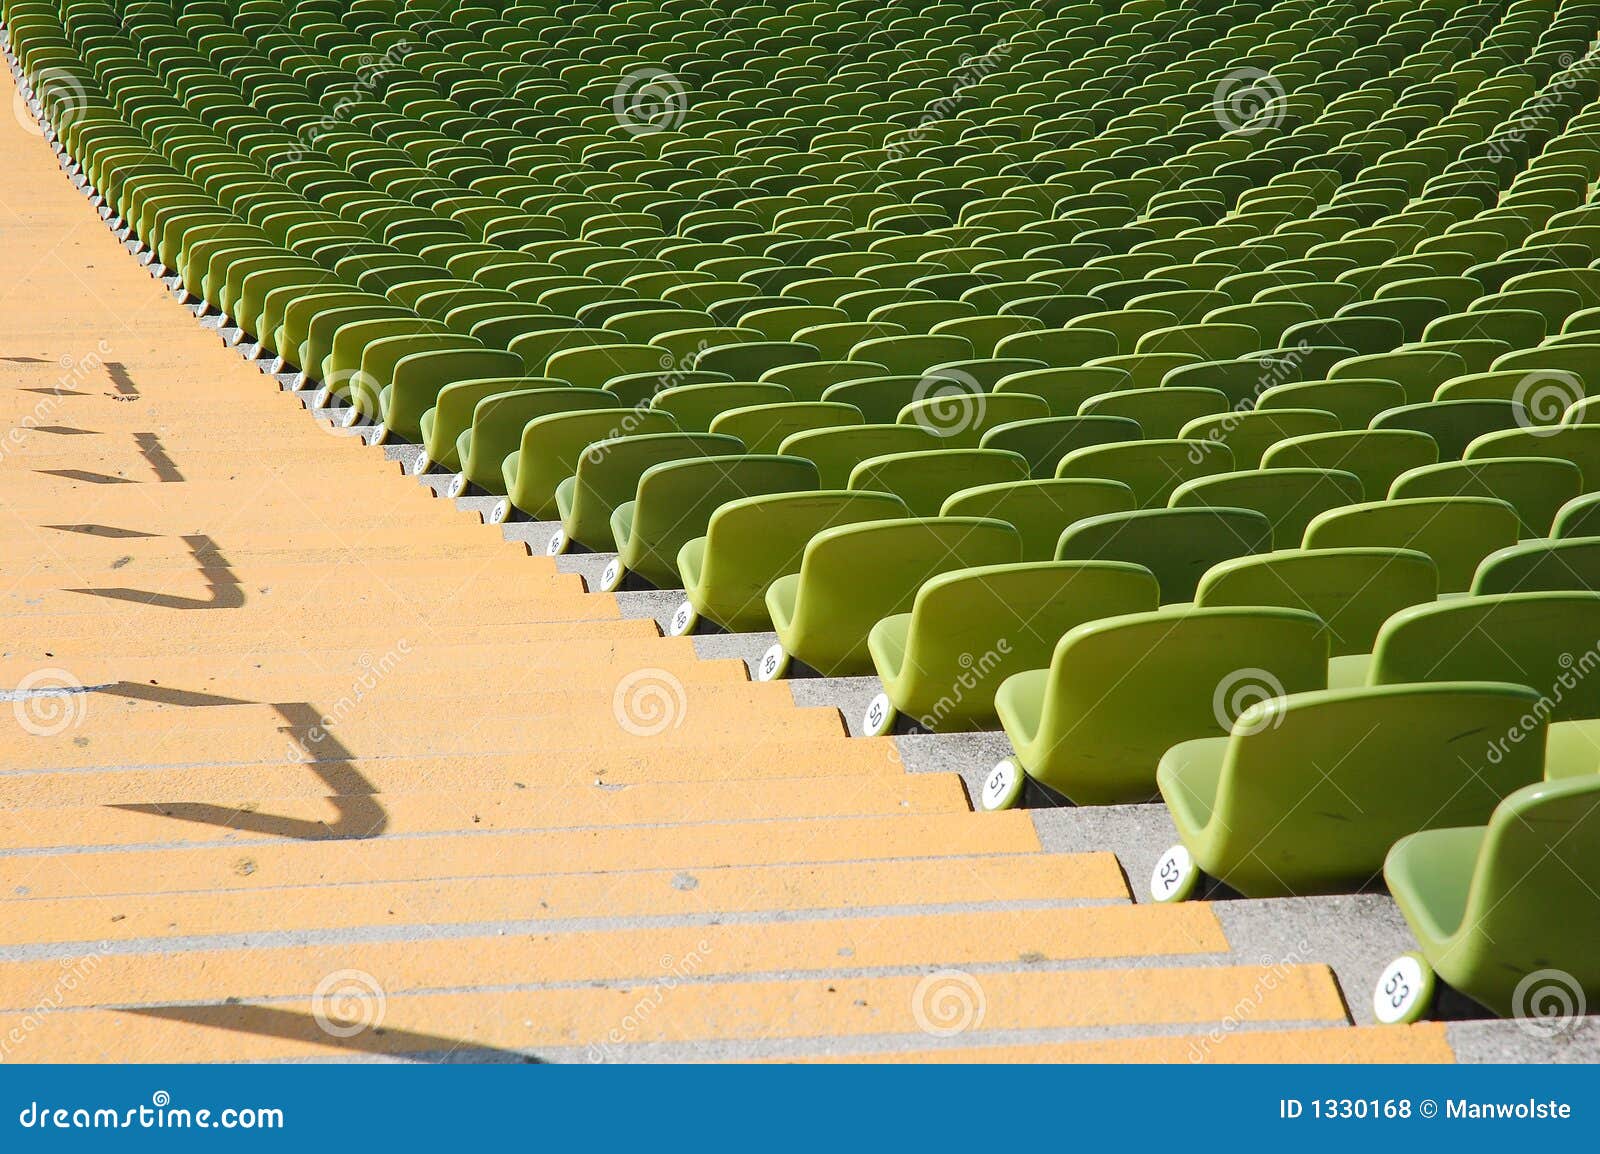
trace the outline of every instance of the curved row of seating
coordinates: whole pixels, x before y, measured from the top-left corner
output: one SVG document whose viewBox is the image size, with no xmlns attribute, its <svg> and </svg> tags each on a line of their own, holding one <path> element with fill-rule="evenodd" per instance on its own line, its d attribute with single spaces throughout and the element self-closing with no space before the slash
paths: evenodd
<svg viewBox="0 0 1600 1154">
<path fill-rule="evenodd" d="M 751 4 L 720 11 L 691 0 L 490 6 L 282 0 L 6 0 L 9 36 L 61 142 L 112 217 L 256 354 L 318 389 L 318 405 L 422 447 L 424 467 L 456 473 L 452 491 L 501 495 L 497 517 L 559 522 L 549 548 L 617 552 L 605 582 L 686 590 L 672 627 L 776 632 L 758 673 L 877 674 L 885 687 L 866 728 L 887 733 L 899 714 L 935 731 L 1003 727 L 1015 751 L 982 800 L 1011 805 L 1027 782 L 1084 804 L 1165 798 L 1187 857 L 1161 897 L 1181 896 L 1202 870 L 1249 894 L 1350 889 L 1376 873 L 1395 840 L 1425 827 L 1480 825 L 1543 804 L 1573 814 L 1600 763 L 1587 737 L 1588 694 L 1543 707 L 1600 601 L 1600 425 L 1590 393 L 1600 348 L 1600 146 L 1592 145 L 1600 4 L 1567 0 L 1181 3 Z M 1550 941 L 1528 930 L 1445 974 L 1488 1005 L 1506 1004 L 1488 970 L 1514 971 Z M 1391 881 L 1423 861 L 1459 879 L 1478 859 L 1401 846 Z M 1503 749 L 1482 735 L 1519 731 L 1529 710 L 1550 736 Z"/>
</svg>

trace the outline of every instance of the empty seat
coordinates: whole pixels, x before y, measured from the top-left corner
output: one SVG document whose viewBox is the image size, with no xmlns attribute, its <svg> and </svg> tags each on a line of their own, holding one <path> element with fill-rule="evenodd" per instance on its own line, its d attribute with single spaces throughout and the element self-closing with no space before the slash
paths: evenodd
<svg viewBox="0 0 1600 1154">
<path fill-rule="evenodd" d="M 1085 518 L 1069 525 L 1062 533 L 1056 551 L 1056 560 L 1118 560 L 1139 564 L 1152 572 L 1159 583 L 1162 605 L 1191 600 L 1201 576 L 1214 565 L 1230 558 L 1264 552 L 1272 547 L 1272 526 L 1265 515 L 1250 509 L 1201 507 L 1134 510 Z"/>
<path fill-rule="evenodd" d="M 1182 741 L 1226 733 L 1233 720 L 1228 701 L 1247 689 L 1245 678 L 1275 694 L 1322 688 L 1326 678 L 1327 646 L 1320 619 L 1305 611 L 1273 608 L 1212 608 L 1150 612 L 1111 618 L 1076 626 L 1056 644 L 1049 667 L 1008 677 L 996 694 L 995 709 L 1015 752 L 1012 764 L 1031 778 L 1080 805 L 1146 801 L 1155 795 L 1157 766 L 1168 749 Z"/>
<path fill-rule="evenodd" d="M 1483 556 L 1517 541 L 1520 523 L 1515 509 L 1505 502 L 1485 497 L 1451 497 L 1393 499 L 1352 505 L 1318 514 L 1307 527 L 1303 545 L 1307 549 L 1360 546 L 1415 549 L 1428 555 L 1438 568 L 1440 592 L 1466 591 Z"/>
<path fill-rule="evenodd" d="M 867 644 L 885 693 L 868 708 L 868 732 L 888 732 L 897 712 L 913 718 L 924 730 L 943 731 L 988 728 L 996 724 L 993 700 L 1000 683 L 1011 674 L 1047 665 L 1058 638 L 1076 625 L 1101 618 L 1156 609 L 1158 589 L 1154 576 L 1140 566 L 1108 561 L 1038 562 L 957 570 L 931 578 L 918 590 L 910 612 L 883 617 L 870 631 Z"/>
<path fill-rule="evenodd" d="M 1416 831 L 1485 822 L 1503 797 L 1541 777 L 1543 720 L 1529 714 L 1539 695 L 1528 687 L 1500 682 L 1443 682 L 1301 692 L 1288 687 L 1249 708 L 1233 721 L 1230 735 L 1176 742 L 1161 759 L 1157 781 L 1192 867 L 1251 897 L 1347 891 L 1362 886 L 1379 871 L 1394 840 Z M 1525 729 L 1531 738 L 1498 757 L 1490 756 L 1493 736 Z M 1157 898 L 1180 898 L 1194 883 L 1192 872 L 1165 891 L 1157 880 Z"/>
<path fill-rule="evenodd" d="M 681 607 L 671 622 L 676 633 L 689 633 L 701 617 L 731 631 L 757 631 L 772 628 L 764 593 L 782 575 L 799 572 L 802 555 L 809 540 L 822 530 L 861 522 L 904 518 L 909 514 L 903 502 L 889 494 L 830 490 L 747 497 L 726 502 L 712 513 L 703 535 L 685 542 L 678 552 L 677 567 L 685 587 L 687 609 Z"/>
<path fill-rule="evenodd" d="M 673 587 L 681 582 L 677 561 L 680 549 L 690 540 L 702 535 L 713 512 L 725 502 L 756 495 L 814 490 L 818 487 L 816 465 L 807 459 L 770 454 L 739 455 L 698 457 L 652 465 L 640 474 L 633 500 L 620 503 L 611 514 L 611 526 L 618 556 L 603 574 L 602 585 L 614 590 L 630 574 L 658 587 Z"/>
<path fill-rule="evenodd" d="M 976 566 L 1014 563 L 1020 560 L 1020 537 L 1011 525 L 990 518 L 941 517 L 900 519 L 825 529 L 807 543 L 799 571 L 779 578 L 769 586 L 764 597 L 779 642 L 761 660 L 756 675 L 765 680 L 784 675 L 792 659 L 829 676 L 864 674 L 873 669 L 866 639 L 871 627 L 884 617 L 908 611 L 921 584 L 937 574 Z"/>
</svg>

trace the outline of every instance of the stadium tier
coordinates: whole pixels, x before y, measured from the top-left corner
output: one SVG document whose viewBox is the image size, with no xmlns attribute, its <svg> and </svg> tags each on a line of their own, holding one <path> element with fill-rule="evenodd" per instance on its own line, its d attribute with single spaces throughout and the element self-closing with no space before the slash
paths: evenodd
<svg viewBox="0 0 1600 1154">
<path fill-rule="evenodd" d="M 550 1059 L 1397 1060 L 1600 1058 L 1585 1010 L 1600 999 L 1600 491 L 1600 134 L 1600 0 L 1139 0 L 445 3 L 412 0 L 0 0 L 19 115 L 5 126 L 8 286 L 0 325 L 8 627 L 0 677 L 16 715 L 0 780 L 0 1057 L 45 1061 L 504 1056 Z"/>
</svg>

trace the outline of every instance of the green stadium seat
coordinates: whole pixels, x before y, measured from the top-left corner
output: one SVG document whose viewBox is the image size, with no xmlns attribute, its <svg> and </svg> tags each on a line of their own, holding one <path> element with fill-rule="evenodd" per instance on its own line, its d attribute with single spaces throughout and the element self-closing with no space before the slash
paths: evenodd
<svg viewBox="0 0 1600 1154">
<path fill-rule="evenodd" d="M 1526 1014 L 1542 982 L 1554 971 L 1566 976 L 1565 996 L 1600 986 L 1600 977 L 1584 930 L 1600 912 L 1600 901 L 1589 883 L 1600 857 L 1599 827 L 1593 819 L 1600 804 L 1600 775 L 1530 784 L 1510 792 L 1481 823 L 1422 830 L 1402 837 L 1389 849 L 1383 865 L 1384 880 L 1417 940 L 1422 961 L 1456 990 L 1500 1015 Z M 1381 1020 L 1399 1022 L 1421 1017 L 1430 1003 L 1420 987 L 1429 980 L 1400 961 L 1380 975 L 1373 998 Z"/>
<path fill-rule="evenodd" d="M 1169 850 L 1152 879 L 1153 897 L 1174 901 L 1192 892 L 1198 872 L 1217 878 L 1248 898 L 1346 891 L 1360 887 L 1381 870 L 1385 854 L 1398 838 L 1418 831 L 1485 821 L 1504 796 L 1539 779 L 1543 763 L 1542 741 L 1525 742 L 1494 758 L 1486 736 L 1531 727 L 1537 737 L 1545 722 L 1530 714 L 1539 694 L 1524 686 L 1498 682 L 1439 682 L 1303 692 L 1287 686 L 1234 718 L 1230 734 L 1176 742 L 1161 759 L 1156 778 L 1181 840 L 1181 855 Z M 1168 858 L 1178 866 L 1163 874 Z"/>
<path fill-rule="evenodd" d="M 1429 556 L 1416 550 L 1392 548 L 1335 547 L 1318 549 L 1286 549 L 1223 561 L 1211 567 L 1200 580 L 1195 597 L 1197 607 L 1272 605 L 1311 611 L 1325 623 L 1332 659 L 1369 653 L 1381 626 L 1391 615 L 1408 606 L 1432 601 L 1438 593 L 1438 572 Z"/>
<path fill-rule="evenodd" d="M 764 595 L 778 641 L 762 657 L 755 674 L 764 681 L 784 676 L 793 660 L 828 676 L 863 675 L 873 669 L 866 638 L 872 626 L 884 617 L 909 611 L 922 584 L 940 573 L 979 566 L 1016 563 L 1020 558 L 1020 539 L 1014 527 L 993 519 L 940 517 L 888 520 L 826 529 L 814 535 L 805 547 L 799 572 L 777 578 Z"/>
<path fill-rule="evenodd" d="M 1072 522 L 1062 533 L 1055 552 L 1056 560 L 1119 560 L 1141 565 L 1153 573 L 1160 585 L 1163 606 L 1192 600 L 1200 578 L 1214 565 L 1230 558 L 1265 552 L 1272 547 L 1272 526 L 1266 515 L 1248 508 L 1176 507 L 1105 514 Z"/>
<path fill-rule="evenodd" d="M 804 549 L 811 538 L 823 530 L 862 522 L 903 519 L 909 515 L 904 503 L 890 494 L 834 490 L 757 496 L 727 501 L 712 513 L 703 536 L 684 542 L 676 560 L 687 598 L 671 620 L 673 634 L 689 634 L 703 618 L 732 631 L 758 631 L 772 628 L 765 599 L 766 589 L 781 576 L 799 571 Z"/>
<path fill-rule="evenodd" d="M 1302 547 L 1309 549 L 1361 546 L 1415 549 L 1428 555 L 1438 568 L 1440 593 L 1467 591 L 1479 562 L 1491 551 L 1517 542 L 1520 524 L 1516 510 L 1506 502 L 1490 498 L 1449 496 L 1396 499 L 1356 504 L 1318 514 L 1307 527 Z"/>
<path fill-rule="evenodd" d="M 1020 772 L 1080 805 L 1149 801 L 1156 793 L 1156 767 L 1168 749 L 1181 742 L 1226 732 L 1233 719 L 1218 703 L 1219 689 L 1225 705 L 1241 670 L 1278 693 L 1318 689 L 1326 684 L 1327 644 L 1319 618 L 1300 610 L 1251 607 L 1147 612 L 1104 619 L 1075 627 L 1056 643 L 1049 667 L 1013 675 L 1000 685 L 994 706 L 1016 755 L 995 768 L 1001 783 Z M 1015 793 L 986 783 L 984 802 Z"/>
<path fill-rule="evenodd" d="M 1008 676 L 1048 664 L 1057 640 L 1076 625 L 1101 618 L 1156 609 L 1158 590 L 1154 576 L 1139 566 L 1115 562 L 1043 562 L 960 569 L 933 577 L 919 588 L 910 611 L 881 618 L 868 634 L 868 648 L 885 691 L 868 706 L 862 729 L 879 735 L 892 729 L 897 713 L 914 719 L 923 729 L 939 732 L 993 727 L 997 723 L 993 703 L 995 691 Z"/>
<path fill-rule="evenodd" d="M 618 557 L 605 569 L 600 585 L 610 592 L 631 574 L 657 587 L 675 587 L 682 581 L 676 561 L 686 542 L 704 535 L 711 516 L 723 503 L 753 496 L 816 490 L 817 467 L 805 458 L 753 453 L 743 455 L 703 456 L 654 464 L 640 472 L 633 499 L 616 505 L 610 520 Z"/>
</svg>

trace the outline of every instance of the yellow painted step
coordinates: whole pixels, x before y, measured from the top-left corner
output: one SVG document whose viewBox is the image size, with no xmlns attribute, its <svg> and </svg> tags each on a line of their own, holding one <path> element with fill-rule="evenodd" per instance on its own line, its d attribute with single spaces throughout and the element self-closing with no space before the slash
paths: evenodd
<svg viewBox="0 0 1600 1154">
<path fill-rule="evenodd" d="M 940 857 L 673 870 L 636 870 L 617 873 L 487 877 L 339 885 L 337 902 L 319 885 L 238 892 L 168 893 L 152 904 L 141 897 L 76 897 L 11 902 L 0 928 L 3 944 L 150 939 L 264 932 L 591 917 L 598 909 L 615 918 L 790 911 L 813 911 L 1016 902 L 1125 902 L 1129 895 L 1115 856 L 1100 852 L 1081 854 L 1015 854 L 973 857 Z"/>
<path fill-rule="evenodd" d="M 1040 845 L 1029 816 L 1021 810 L 998 814 L 966 814 L 770 822 L 758 839 L 744 823 L 714 823 L 694 826 L 542 831 L 530 834 L 457 834 L 408 838 L 275 843 L 245 847 L 91 852 L 0 859 L 0 905 L 28 899 L 84 895 L 146 894 L 481 875 L 564 873 L 902 858 L 937 851 L 942 855 L 1038 852 Z M 362 801 L 381 807 L 382 797 Z"/>
<path fill-rule="evenodd" d="M 919 976 L 701 983 L 683 980 L 679 971 L 695 972 L 699 956 L 661 957 L 666 966 L 650 981 L 630 986 L 384 997 L 380 1031 L 358 1028 L 378 1014 L 378 1003 L 339 999 L 340 1013 L 331 992 L 358 989 L 361 977 L 334 971 L 323 999 L 301 997 L 270 1005 L 190 1005 L 159 1008 L 55 1013 L 42 1020 L 17 1056 L 30 1062 L 127 1061 L 199 1061 L 333 1057 L 341 1054 L 443 1052 L 466 1046 L 507 1050 L 572 1047 L 592 1060 L 625 1059 L 632 1045 L 732 1040 L 772 1042 L 886 1035 L 926 1038 L 927 1007 L 917 1013 Z M 983 974 L 983 1030 L 996 1031 L 1119 1026 L 1199 1026 L 1222 1022 L 1243 999 L 1256 999 L 1257 967 L 1192 967 Z M 1259 1000 L 1259 1024 L 1344 1021 L 1343 1003 L 1326 966 L 1299 966 Z M 0 1037 L 24 1022 L 23 1014 L 0 1015 Z M 350 1036 L 336 1039 L 317 1022 L 318 1012 Z"/>
<path fill-rule="evenodd" d="M 894 778 L 743 781 L 735 788 L 674 783 L 643 785 L 617 790 L 595 785 L 533 790 L 414 792 L 381 795 L 385 836 L 469 830 L 479 832 L 882 815 L 969 812 L 960 777 L 952 774 L 915 774 Z M 9 850 L 130 846 L 145 844 L 213 844 L 275 839 L 282 823 L 307 833 L 324 824 L 329 838 L 342 815 L 337 798 L 220 796 L 131 805 L 0 810 L 0 843 Z M 227 825 L 217 825 L 218 815 L 229 815 Z"/>
<path fill-rule="evenodd" d="M 656 747 L 645 744 L 541 751 L 537 753 L 367 757 L 311 762 L 207 763 L 175 767 L 53 771 L 0 771 L 0 807 L 127 804 L 208 796 L 321 796 L 476 788 L 531 788 L 542 785 L 606 784 L 616 786 L 652 782 L 715 782 L 904 774 L 904 765 L 892 739 L 850 739 L 841 733 L 822 739 L 809 737 L 802 741 L 732 742 Z"/>
</svg>

